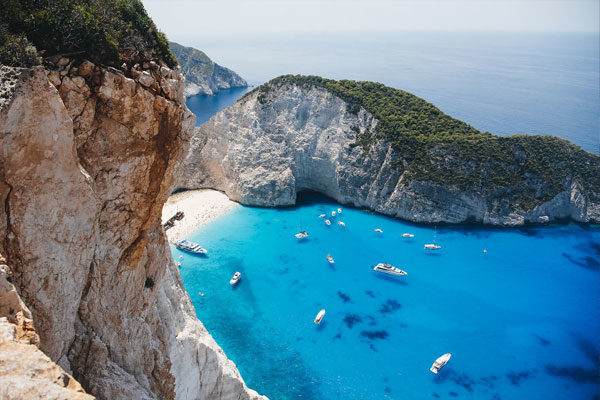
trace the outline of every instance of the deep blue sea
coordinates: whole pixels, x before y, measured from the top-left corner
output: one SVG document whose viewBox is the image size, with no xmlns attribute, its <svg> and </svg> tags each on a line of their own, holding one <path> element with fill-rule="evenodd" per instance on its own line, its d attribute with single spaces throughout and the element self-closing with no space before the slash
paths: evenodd
<svg viewBox="0 0 600 400">
<path fill-rule="evenodd" d="M 501 135 L 524 134 L 550 134 L 567 139 L 589 151 L 600 153 L 600 38 L 598 33 L 473 33 L 447 32 L 406 32 L 366 33 L 346 32 L 342 33 L 315 33 L 264 35 L 210 36 L 177 38 L 179 42 L 204 50 L 217 62 L 234 70 L 252 84 L 260 84 L 282 74 L 315 74 L 330 78 L 378 81 L 390 86 L 411 92 L 433 103 L 447 114 L 465 121 L 478 129 Z"/>
<path fill-rule="evenodd" d="M 317 216 L 340 207 L 325 197 L 305 193 L 296 208 L 272 209 L 240 207 L 208 224 L 189 237 L 209 250 L 209 257 L 198 258 L 173 249 L 175 259 L 183 254 L 181 274 L 199 317 L 230 359 L 235 362 L 249 386 L 274 400 L 431 399 L 550 400 L 600 398 L 600 227 L 586 228 L 575 224 L 517 229 L 494 229 L 482 227 L 419 226 L 346 207 L 329 228 Z M 231 68 L 255 85 L 285 73 L 315 74 L 336 79 L 372 80 L 415 93 L 455 117 L 495 134 L 543 133 L 562 137 L 599 154 L 600 111 L 599 76 L 599 39 L 597 34 L 348 33 L 200 38 L 182 41 L 207 52 L 216 62 Z M 232 89 L 215 96 L 195 96 L 186 101 L 201 123 L 242 96 L 248 89 Z M 386 261 L 409 272 L 403 277 L 381 276 L 369 266 Z M 453 353 L 449 364 L 436 376 L 428 370 L 434 360 L 446 352 Z M 231 288 L 228 281 L 236 270 L 243 274 L 239 286 Z M 422 247 L 434 240 L 443 247 L 439 252 L 426 252 Z M 317 327 L 312 321 L 321 308 L 327 309 L 323 323 Z M 300 243 L 292 236 L 302 229 L 309 232 L 309 240 Z M 326 262 L 328 252 L 336 259 L 333 267 Z M 400 237 L 404 232 L 414 233 L 414 240 Z"/>
<path fill-rule="evenodd" d="M 172 249 L 175 259 L 182 255 L 181 275 L 201 321 L 236 365 L 249 386 L 273 399 L 347 400 L 354 399 L 557 399 L 597 399 L 600 394 L 599 384 L 600 282 L 600 227 L 586 228 L 574 224 L 522 229 L 495 229 L 468 227 L 430 227 L 414 225 L 345 206 L 329 228 L 318 216 L 341 207 L 324 197 L 312 194 L 301 197 L 298 207 L 279 209 L 240 207 L 220 217 L 189 237 L 209 250 L 209 257 L 197 257 Z M 394 277 L 378 274 L 369 267 L 380 262 L 388 262 L 408 272 L 406 276 Z M 453 353 L 449 364 L 436 376 L 428 370 L 435 359 L 446 352 Z M 423 245 L 435 240 L 443 248 L 436 252 L 425 251 Z M 230 287 L 229 280 L 236 270 L 243 274 L 237 287 Z M 314 325 L 313 320 L 321 308 L 327 309 L 322 325 Z M 300 242 L 293 235 L 306 229 L 310 238 Z M 325 260 L 328 252 L 336 259 L 333 267 Z M 415 234 L 413 240 L 400 237 L 404 232 Z M 334 222 L 343 220 L 345 228 Z"/>
</svg>

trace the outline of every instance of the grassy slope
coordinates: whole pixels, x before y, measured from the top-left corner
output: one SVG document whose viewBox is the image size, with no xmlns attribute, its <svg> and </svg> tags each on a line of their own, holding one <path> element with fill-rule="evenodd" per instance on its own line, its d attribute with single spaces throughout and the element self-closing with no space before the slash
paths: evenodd
<svg viewBox="0 0 600 400">
<path fill-rule="evenodd" d="M 206 54 L 201 51 L 191 47 L 186 47 L 174 42 L 170 42 L 170 47 L 172 52 L 178 60 L 184 76 L 188 76 L 195 75 L 204 78 L 210 77 L 213 73 L 214 69 L 214 64 L 210 58 Z"/>
<path fill-rule="evenodd" d="M 250 92 L 257 92 L 260 103 L 268 103 L 268 94 L 275 88 L 289 84 L 322 87 L 348 103 L 347 110 L 356 114 L 361 106 L 371 113 L 379 122 L 375 132 L 362 132 L 357 137 L 356 145 L 362 145 L 367 155 L 370 146 L 377 137 L 390 142 L 397 156 L 396 167 L 405 170 L 407 180 L 429 181 L 447 186 L 457 186 L 464 190 L 474 191 L 487 196 L 506 199 L 515 207 L 528 210 L 541 203 L 551 199 L 566 188 L 573 178 L 581 183 L 588 196 L 595 201 L 600 200 L 600 157 L 557 137 L 536 135 L 518 135 L 503 137 L 481 132 L 461 121 L 448 116 L 430 103 L 407 92 L 385 86 L 379 83 L 347 80 L 337 81 L 314 76 L 286 75 L 274 79 Z"/>
</svg>

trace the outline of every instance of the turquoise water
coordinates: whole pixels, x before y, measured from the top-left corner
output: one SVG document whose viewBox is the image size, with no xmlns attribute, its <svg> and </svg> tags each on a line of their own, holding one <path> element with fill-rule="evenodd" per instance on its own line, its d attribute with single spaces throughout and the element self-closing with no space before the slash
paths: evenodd
<svg viewBox="0 0 600 400">
<path fill-rule="evenodd" d="M 202 95 L 193 96 L 186 98 L 186 104 L 191 111 L 196 115 L 196 126 L 200 126 L 207 121 L 218 112 L 232 104 L 240 98 L 247 92 L 253 88 L 240 88 L 224 89 L 214 96 Z"/>
<path fill-rule="evenodd" d="M 322 196 L 302 195 L 298 207 L 281 209 L 238 208 L 214 220 L 189 237 L 209 250 L 209 257 L 196 257 L 172 248 L 175 259 L 182 255 L 181 275 L 199 317 L 225 352 L 237 365 L 248 386 L 275 399 L 515 399 L 597 399 L 600 394 L 599 384 L 600 282 L 600 227 L 586 228 L 574 224 L 522 229 L 492 229 L 480 227 L 422 227 L 346 207 L 329 228 L 317 216 L 340 207 Z M 386 261 L 409 272 L 407 276 L 391 277 L 375 273 L 369 266 Z M 428 371 L 433 361 L 448 351 L 453 358 L 437 376 Z M 434 239 L 443 247 L 439 252 L 426 252 L 422 246 Z M 228 281 L 235 271 L 243 273 L 238 286 L 231 288 Z M 310 233 L 309 239 L 300 243 L 292 236 L 302 229 Z M 313 320 L 321 308 L 327 309 L 322 325 L 314 325 Z M 400 238 L 405 231 L 415 234 L 414 240 Z M 335 266 L 326 263 L 327 252 L 335 258 Z M 344 221 L 344 228 L 334 222 Z"/>
</svg>

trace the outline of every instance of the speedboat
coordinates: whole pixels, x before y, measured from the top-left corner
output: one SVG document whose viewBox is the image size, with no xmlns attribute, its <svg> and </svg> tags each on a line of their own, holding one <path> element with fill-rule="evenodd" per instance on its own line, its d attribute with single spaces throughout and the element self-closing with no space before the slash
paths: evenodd
<svg viewBox="0 0 600 400">
<path fill-rule="evenodd" d="M 342 209 L 340 208 L 338 208 L 337 211 L 338 214 L 341 214 L 342 213 Z"/>
<path fill-rule="evenodd" d="M 320 324 L 325 314 L 325 309 L 321 309 L 314 320 L 315 325 L 316 324 Z"/>
<path fill-rule="evenodd" d="M 239 281 L 241 277 L 241 273 L 239 272 L 235 272 L 231 280 L 230 281 L 230 285 L 234 285 Z"/>
<path fill-rule="evenodd" d="M 196 254 L 206 254 L 207 250 L 203 248 L 198 244 L 187 240 L 182 240 L 174 244 L 179 249 L 188 252 Z"/>
<path fill-rule="evenodd" d="M 383 230 L 382 230 L 378 228 L 374 229 L 374 231 L 378 233 L 383 233 Z"/>
<path fill-rule="evenodd" d="M 326 225 L 329 225 L 327 226 L 331 225 L 331 221 L 328 219 L 325 220 Z"/>
<path fill-rule="evenodd" d="M 319 218 L 323 218 L 327 215 L 325 214 L 321 214 L 317 217 Z"/>
<path fill-rule="evenodd" d="M 332 211 L 331 216 L 334 217 L 335 217 L 336 213 L 335 211 Z"/>
<path fill-rule="evenodd" d="M 380 263 L 373 267 L 373 270 L 391 275 L 407 275 L 407 272 L 397 268 L 387 263 Z"/>
<path fill-rule="evenodd" d="M 434 244 L 425 244 L 424 247 L 424 249 L 431 250 L 437 250 L 441 249 L 441 246 Z"/>
<path fill-rule="evenodd" d="M 298 240 L 304 239 L 308 237 L 308 233 L 306 231 L 302 231 L 294 235 Z"/>
<path fill-rule="evenodd" d="M 430 369 L 430 371 L 436 374 L 445 366 L 450 359 L 451 357 L 451 353 L 446 353 L 435 360 Z"/>
<path fill-rule="evenodd" d="M 414 236 L 414 234 L 406 233 L 402 234 L 402 237 L 405 238 L 413 238 Z"/>
<path fill-rule="evenodd" d="M 327 259 L 330 264 L 334 264 L 334 260 L 332 256 L 329 253 L 327 256 Z"/>
<path fill-rule="evenodd" d="M 338 221 L 338 224 L 343 227 L 345 226 L 345 223 L 341 221 Z"/>
</svg>

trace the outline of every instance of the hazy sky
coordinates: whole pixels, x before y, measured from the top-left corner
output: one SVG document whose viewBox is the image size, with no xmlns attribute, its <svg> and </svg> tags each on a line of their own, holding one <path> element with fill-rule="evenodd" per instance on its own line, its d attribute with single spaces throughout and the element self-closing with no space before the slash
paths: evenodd
<svg viewBox="0 0 600 400">
<path fill-rule="evenodd" d="M 599 0 L 395 0 L 214 0 L 142 0 L 148 12 L 160 29 L 173 39 L 198 35 L 277 32 L 320 31 L 459 30 L 514 31 L 599 31 L 599 10 Z"/>
</svg>

